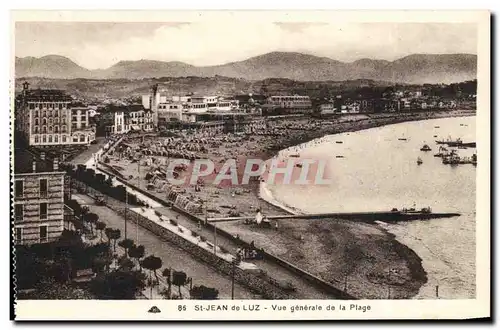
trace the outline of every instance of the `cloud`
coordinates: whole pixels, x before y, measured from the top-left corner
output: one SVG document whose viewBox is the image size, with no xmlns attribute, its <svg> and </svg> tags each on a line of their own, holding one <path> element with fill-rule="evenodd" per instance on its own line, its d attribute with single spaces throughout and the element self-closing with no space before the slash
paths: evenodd
<svg viewBox="0 0 500 330">
<path fill-rule="evenodd" d="M 195 65 L 214 65 L 241 60 L 273 51 L 297 51 L 344 61 L 352 61 L 365 57 L 391 60 L 414 53 L 476 53 L 477 32 L 474 24 L 442 23 L 350 23 L 335 24 L 299 22 L 295 23 L 241 21 L 240 20 L 208 21 L 185 23 L 24 23 L 16 28 L 16 56 L 42 56 L 48 54 L 57 54 L 69 57 L 81 65 L 91 69 L 108 67 L 121 60 L 134 60 L 147 59 L 167 61 L 180 61 Z"/>
</svg>

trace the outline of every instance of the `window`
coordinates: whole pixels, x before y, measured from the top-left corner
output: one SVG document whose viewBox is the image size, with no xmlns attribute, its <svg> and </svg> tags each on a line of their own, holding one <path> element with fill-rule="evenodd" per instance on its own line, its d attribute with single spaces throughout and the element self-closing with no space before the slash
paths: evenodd
<svg viewBox="0 0 500 330">
<path fill-rule="evenodd" d="M 42 128 L 42 133 L 45 133 L 43 134 L 47 133 L 47 128 L 48 127 L 44 126 Z"/>
<path fill-rule="evenodd" d="M 59 132 L 59 128 L 56 124 L 56 126 L 54 126 L 54 132 L 57 133 Z"/>
<path fill-rule="evenodd" d="M 63 125 L 62 128 L 62 133 L 66 133 L 66 125 Z"/>
<path fill-rule="evenodd" d="M 53 118 L 50 117 L 49 120 L 49 124 L 52 124 L 53 122 Z"/>
<path fill-rule="evenodd" d="M 65 143 L 66 141 L 66 137 L 64 134 L 62 137 L 62 142 Z"/>
<path fill-rule="evenodd" d="M 51 126 L 50 125 L 48 131 L 49 129 L 49 133 L 52 133 L 53 131 L 53 127 Z"/>
<path fill-rule="evenodd" d="M 42 117 L 46 117 L 47 113 L 46 110 L 43 110 L 42 113 Z"/>
<path fill-rule="evenodd" d="M 29 105 L 29 109 L 34 109 L 35 107 L 34 103 L 30 103 Z"/>
<path fill-rule="evenodd" d="M 24 215 L 24 205 L 22 204 L 15 204 L 14 215 L 15 217 L 15 221 L 23 221 Z"/>
<path fill-rule="evenodd" d="M 46 220 L 47 218 L 47 203 L 40 203 L 39 206 L 39 212 L 40 220 Z"/>
<path fill-rule="evenodd" d="M 48 138 L 48 142 L 51 143 L 52 143 L 52 135 L 49 135 Z"/>
<path fill-rule="evenodd" d="M 24 194 L 24 181 L 22 180 L 16 180 L 15 183 L 15 197 L 20 197 L 22 198 Z"/>
<path fill-rule="evenodd" d="M 42 242 L 47 241 L 48 235 L 48 227 L 45 225 L 39 227 L 40 233 L 40 241 Z"/>
<path fill-rule="evenodd" d="M 47 124 L 47 119 L 45 118 L 42 119 L 42 124 L 45 125 Z"/>
<path fill-rule="evenodd" d="M 59 142 L 58 135 L 55 135 L 54 138 L 54 142 L 58 143 Z"/>
<path fill-rule="evenodd" d="M 36 117 L 34 121 L 35 125 L 39 125 L 39 119 L 37 118 Z"/>
<path fill-rule="evenodd" d="M 55 117 L 59 117 L 59 111 L 55 111 Z"/>
<path fill-rule="evenodd" d="M 62 110 L 63 106 L 61 102 L 59 105 L 59 109 Z"/>
<path fill-rule="evenodd" d="M 42 109 L 42 105 L 43 104 L 39 103 L 39 109 Z"/>
<path fill-rule="evenodd" d="M 84 135 L 80 135 L 80 142 L 85 142 L 85 136 Z"/>
<path fill-rule="evenodd" d="M 39 116 L 39 111 L 35 111 L 34 116 L 35 114 L 35 118 L 38 118 Z"/>
<path fill-rule="evenodd" d="M 22 228 L 18 227 L 17 229 L 16 227 L 16 242 L 17 244 L 21 244 L 22 242 Z"/>
<path fill-rule="evenodd" d="M 39 128 L 40 127 L 36 126 L 34 128 L 34 133 L 37 134 L 39 133 Z"/>
<path fill-rule="evenodd" d="M 37 135 L 35 135 L 34 139 L 35 143 L 39 143 L 39 136 Z"/>
<path fill-rule="evenodd" d="M 40 192 L 40 197 L 47 197 L 48 193 L 48 180 L 46 179 L 41 179 L 39 180 Z"/>
<path fill-rule="evenodd" d="M 74 135 L 76 136 L 73 136 L 73 142 L 78 142 L 78 136 Z"/>
<path fill-rule="evenodd" d="M 44 134 L 42 137 L 42 142 L 45 143 L 46 143 L 47 139 L 46 141 L 46 137 Z"/>
</svg>

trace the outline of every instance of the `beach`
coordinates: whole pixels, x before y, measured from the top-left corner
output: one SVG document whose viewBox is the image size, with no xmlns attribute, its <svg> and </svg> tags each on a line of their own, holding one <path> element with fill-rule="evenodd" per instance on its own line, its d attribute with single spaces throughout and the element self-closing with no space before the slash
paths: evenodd
<svg viewBox="0 0 500 330">
<path fill-rule="evenodd" d="M 290 262 L 307 271 L 320 277 L 352 295 L 363 299 L 412 298 L 427 281 L 427 275 L 422 266 L 422 260 L 414 251 L 396 240 L 394 235 L 380 225 L 333 219 L 312 221 L 298 220 L 279 220 L 279 229 L 262 227 L 246 224 L 242 221 L 222 222 L 217 226 L 246 241 L 253 241 L 256 246 Z M 265 129 L 244 134 L 228 134 L 222 137 L 189 133 L 169 141 L 171 148 L 184 148 L 189 144 L 198 158 L 210 159 L 221 166 L 228 158 L 236 159 L 239 170 L 249 158 L 266 160 L 275 156 L 281 150 L 329 135 L 355 131 L 408 121 L 474 115 L 475 111 L 455 111 L 440 112 L 367 114 L 320 119 L 299 118 L 271 121 Z M 174 189 L 193 204 L 203 206 L 195 209 L 208 217 L 253 216 L 259 208 L 266 215 L 270 215 L 297 212 L 292 208 L 276 202 L 269 190 L 256 179 L 244 186 L 235 186 L 223 181 L 217 186 L 210 184 L 220 167 L 216 167 L 214 174 L 203 178 L 204 182 L 197 186 L 187 184 Z M 141 186 L 162 199 L 167 197 L 163 186 L 151 186 L 151 180 L 145 179 L 152 171 L 165 166 L 169 156 L 151 156 L 152 160 L 135 161 L 119 153 L 111 155 L 108 164 L 120 172 L 130 183 Z M 157 140 L 166 140 L 161 137 L 139 138 L 129 137 L 125 142 L 128 147 L 136 151 L 146 148 L 153 148 Z"/>
</svg>

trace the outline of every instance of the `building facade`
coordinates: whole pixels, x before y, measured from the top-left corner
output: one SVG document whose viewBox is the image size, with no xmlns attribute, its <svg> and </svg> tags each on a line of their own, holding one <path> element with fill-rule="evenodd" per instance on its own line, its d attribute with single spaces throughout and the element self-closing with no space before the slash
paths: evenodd
<svg viewBox="0 0 500 330">
<path fill-rule="evenodd" d="M 283 110 L 290 113 L 298 113 L 312 111 L 312 103 L 309 96 L 292 95 L 294 96 L 270 96 L 267 100 L 266 104 L 271 108 Z"/>
<path fill-rule="evenodd" d="M 16 97 L 15 111 L 16 117 L 16 130 L 20 133 L 30 146 L 53 146 L 64 145 L 87 144 L 95 140 L 95 131 L 89 124 L 88 108 L 84 105 L 79 103 L 74 103 L 71 98 L 62 91 L 56 90 L 29 89 L 29 84 L 24 82 L 22 93 Z"/>
<path fill-rule="evenodd" d="M 52 162 L 45 161 L 43 152 L 41 157 L 37 157 L 24 150 L 15 150 L 14 157 L 14 235 L 15 243 L 25 245 L 50 242 L 58 239 L 63 231 L 64 227 L 64 182 L 65 172 L 60 170 L 57 158 Z"/>
<path fill-rule="evenodd" d="M 100 125 L 105 127 L 104 129 L 107 134 L 121 134 L 133 131 L 151 131 L 155 128 L 153 111 L 145 109 L 141 104 L 135 104 L 131 105 L 108 105 L 101 113 Z"/>
</svg>

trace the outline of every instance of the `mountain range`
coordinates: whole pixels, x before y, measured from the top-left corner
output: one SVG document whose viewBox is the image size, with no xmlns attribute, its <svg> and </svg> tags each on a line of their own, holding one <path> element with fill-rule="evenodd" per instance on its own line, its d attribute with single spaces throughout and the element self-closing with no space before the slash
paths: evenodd
<svg viewBox="0 0 500 330">
<path fill-rule="evenodd" d="M 181 62 L 169 62 L 148 60 L 128 61 L 121 61 L 106 69 L 90 70 L 80 66 L 67 57 L 56 55 L 49 55 L 38 58 L 34 57 L 15 57 L 15 74 L 16 78 L 29 77 L 37 77 L 57 79 L 73 79 L 77 78 L 96 79 L 135 79 L 169 77 L 187 77 L 191 76 L 206 77 L 222 76 L 250 80 L 260 80 L 268 78 L 284 78 L 302 81 L 338 81 L 358 79 L 370 79 L 404 83 L 450 83 L 476 79 L 477 69 L 477 55 L 469 54 L 413 54 L 394 61 L 367 59 L 362 59 L 352 62 L 342 62 L 328 58 L 293 52 L 272 52 L 241 61 L 212 66 L 195 66 Z"/>
</svg>

